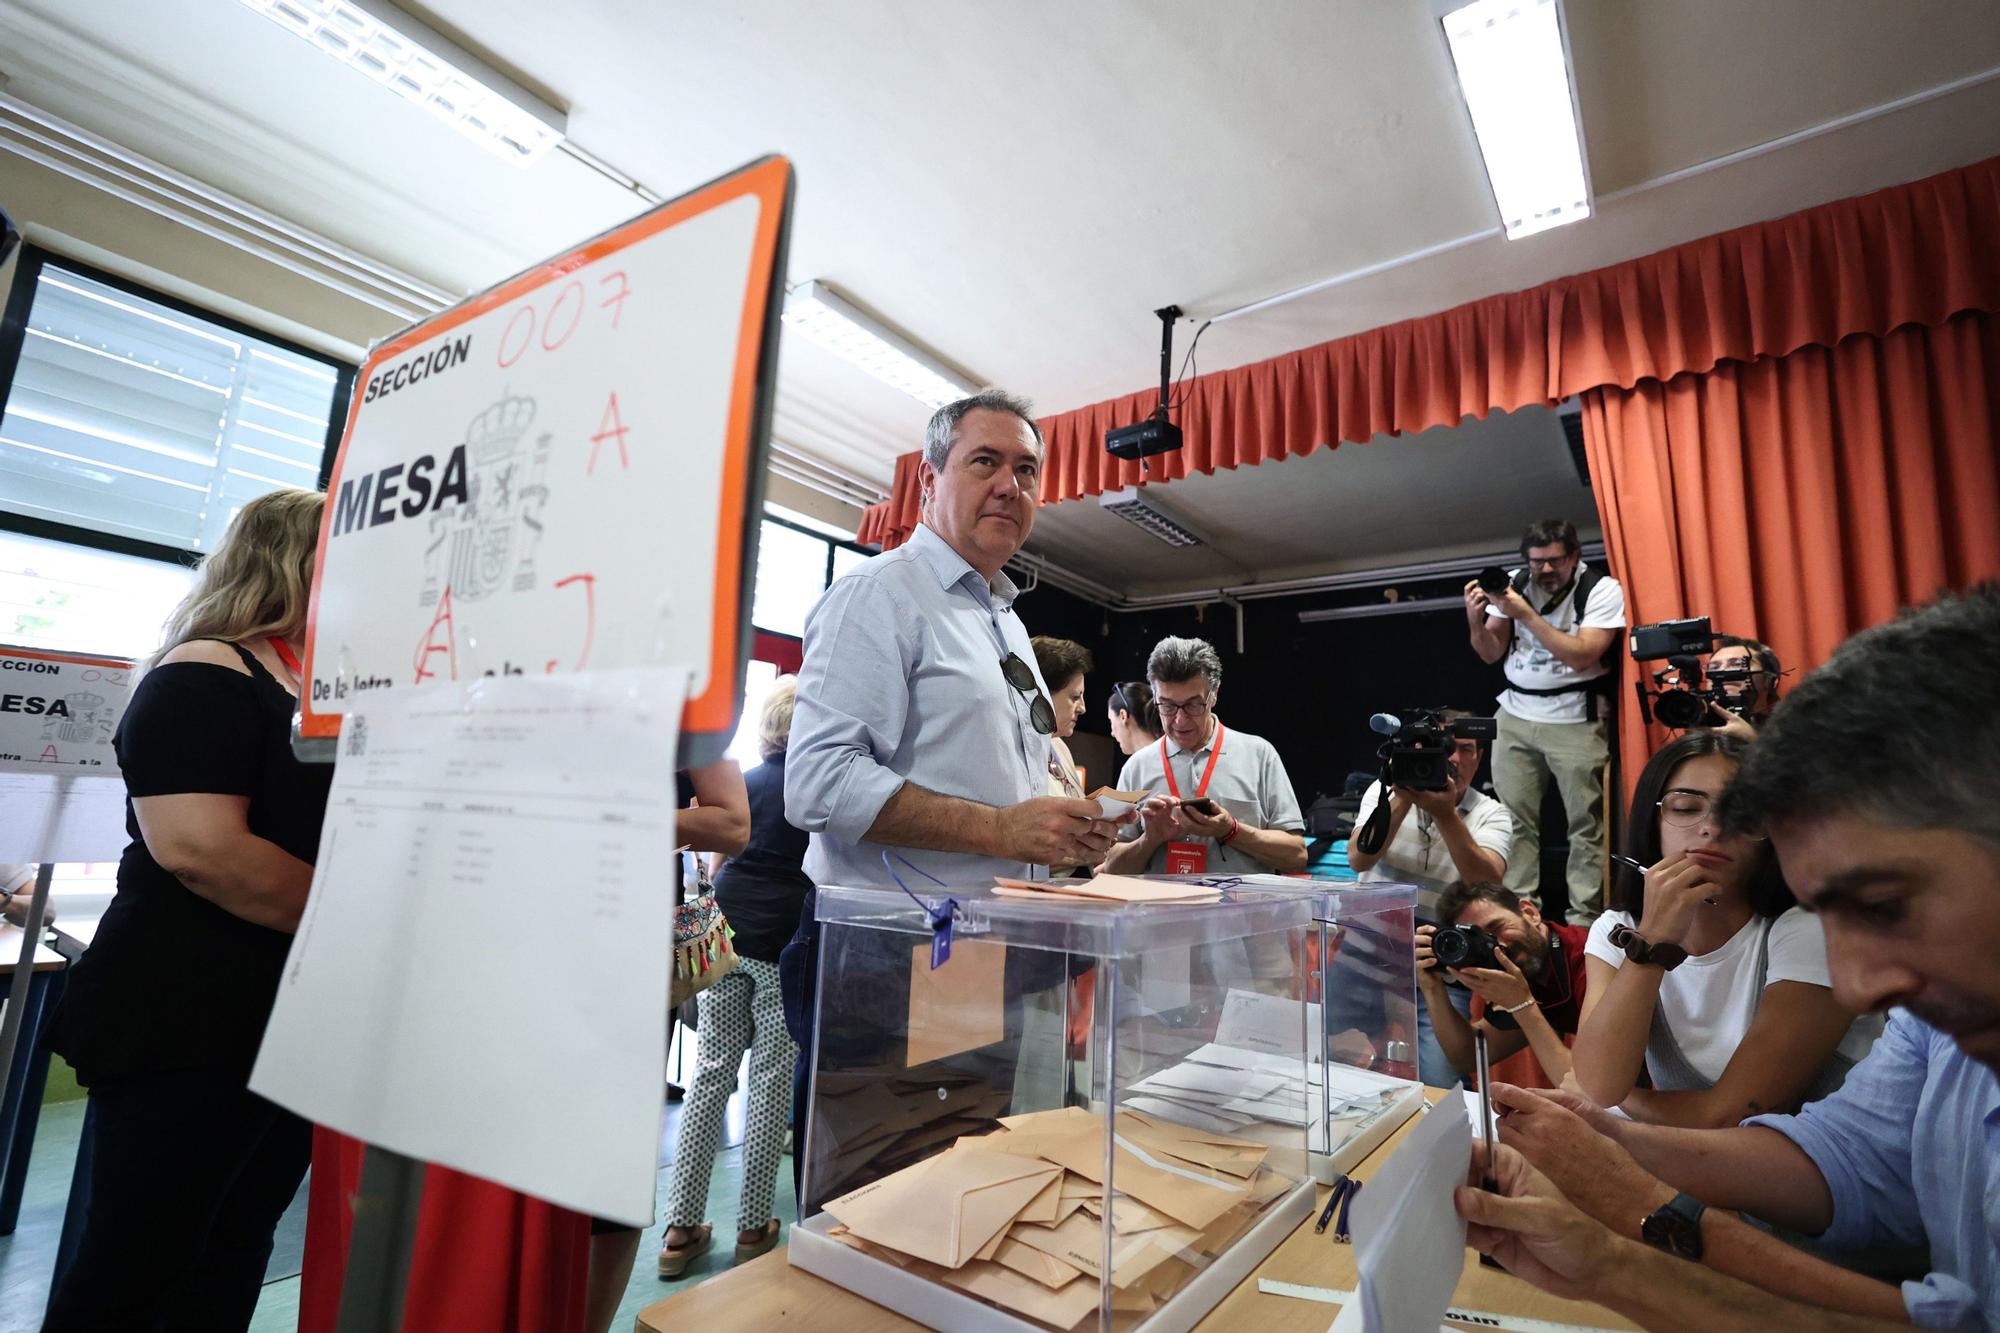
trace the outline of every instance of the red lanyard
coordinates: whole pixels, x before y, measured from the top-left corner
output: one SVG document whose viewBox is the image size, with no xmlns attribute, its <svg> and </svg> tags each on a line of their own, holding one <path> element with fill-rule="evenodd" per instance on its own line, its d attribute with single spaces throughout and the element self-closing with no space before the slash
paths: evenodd
<svg viewBox="0 0 2000 1333">
<path fill-rule="evenodd" d="M 1211 755 L 1196 790 L 1196 800 L 1204 797 L 1216 767 L 1222 747 L 1225 729 L 1218 720 L 1212 742 Z M 1172 769 L 1166 737 L 1161 738 L 1163 766 L 1170 793 L 1177 799 L 1181 795 Z"/>
<path fill-rule="evenodd" d="M 294 675 L 302 680 L 303 674 L 300 662 L 294 652 L 284 640 L 276 636 L 269 636 L 267 642 L 282 662 Z"/>
</svg>

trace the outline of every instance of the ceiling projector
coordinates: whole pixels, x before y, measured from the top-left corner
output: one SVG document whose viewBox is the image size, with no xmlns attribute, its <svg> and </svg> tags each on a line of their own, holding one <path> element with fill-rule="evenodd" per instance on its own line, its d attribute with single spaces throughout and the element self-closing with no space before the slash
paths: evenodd
<svg viewBox="0 0 2000 1333">
<path fill-rule="evenodd" d="M 1137 423 L 1108 431 L 1105 438 L 1105 448 L 1111 455 L 1128 460 L 1135 460 L 1181 448 L 1183 441 L 1181 428 L 1167 420 L 1163 411 L 1155 416 Z"/>
<path fill-rule="evenodd" d="M 1162 320 L 1161 384 L 1159 404 L 1151 416 L 1137 423 L 1112 429 L 1106 433 L 1105 446 L 1108 453 L 1121 459 L 1136 460 L 1181 448 L 1183 443 L 1182 429 L 1169 420 L 1169 403 L 1173 324 L 1184 313 L 1176 304 L 1154 312 Z"/>
</svg>

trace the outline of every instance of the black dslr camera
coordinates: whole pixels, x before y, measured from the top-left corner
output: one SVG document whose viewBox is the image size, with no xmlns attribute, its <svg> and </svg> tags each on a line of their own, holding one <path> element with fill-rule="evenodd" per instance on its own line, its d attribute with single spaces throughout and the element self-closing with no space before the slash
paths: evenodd
<svg viewBox="0 0 2000 1333">
<path fill-rule="evenodd" d="M 1425 709 L 1408 714 L 1409 722 L 1390 714 L 1375 714 L 1370 727 L 1390 737 L 1377 754 L 1384 760 L 1383 781 L 1385 787 L 1400 786 L 1413 791 L 1445 791 L 1452 785 L 1449 764 L 1455 753 L 1457 739 L 1493 740 L 1497 733 L 1495 718 L 1461 717 L 1447 721 L 1443 709 Z"/>
<path fill-rule="evenodd" d="M 1745 685 L 1753 676 L 1750 667 L 1717 669 L 1706 673 L 1706 686 L 1701 658 L 1715 649 L 1709 618 L 1697 617 L 1637 627 L 1630 633 L 1630 649 L 1635 662 L 1666 660 L 1667 667 L 1651 674 L 1654 689 L 1648 690 L 1645 680 L 1634 682 L 1643 718 L 1677 730 L 1715 725 L 1708 708 L 1711 702 L 1740 717 L 1750 705 L 1751 694 L 1746 690 L 1724 688 Z"/>
<path fill-rule="evenodd" d="M 1444 968 L 1465 969 L 1481 968 L 1499 970 L 1495 938 L 1481 927 L 1468 924 L 1458 924 L 1437 929 L 1432 939 L 1431 947 L 1439 965 Z"/>
</svg>

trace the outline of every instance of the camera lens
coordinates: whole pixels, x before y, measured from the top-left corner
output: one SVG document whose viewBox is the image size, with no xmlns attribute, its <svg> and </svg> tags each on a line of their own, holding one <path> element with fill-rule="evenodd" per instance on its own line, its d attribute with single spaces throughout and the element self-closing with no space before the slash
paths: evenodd
<svg viewBox="0 0 2000 1333">
<path fill-rule="evenodd" d="M 1462 924 L 1442 928 L 1435 932 L 1432 941 L 1432 951 L 1441 966 L 1448 968 L 1489 968 L 1497 966 L 1493 938 L 1478 926 Z"/>
<path fill-rule="evenodd" d="M 1690 691 L 1678 689 L 1661 692 L 1653 707 L 1654 715 L 1661 725 L 1674 729 L 1686 729 L 1706 724 L 1708 718 L 1706 702 Z"/>
<path fill-rule="evenodd" d="M 1509 581 L 1503 568 L 1496 566 L 1490 566 L 1480 570 L 1476 580 L 1479 587 L 1490 595 L 1496 595 L 1506 590 L 1509 585 Z"/>
</svg>

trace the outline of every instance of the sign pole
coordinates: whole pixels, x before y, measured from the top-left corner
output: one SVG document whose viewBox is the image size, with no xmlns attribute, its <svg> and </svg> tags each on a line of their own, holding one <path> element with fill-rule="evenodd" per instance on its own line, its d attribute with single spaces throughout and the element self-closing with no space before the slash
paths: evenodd
<svg viewBox="0 0 2000 1333">
<path fill-rule="evenodd" d="M 0 1103 L 4 1101 L 10 1082 L 13 1057 L 20 1039 L 24 1013 L 55 863 L 42 861 L 39 867 L 27 917 L 19 960 L 13 975 L 6 1002 L 4 1024 L 0 1024 Z"/>
<path fill-rule="evenodd" d="M 738 722 L 775 378 L 792 198 L 791 166 L 772 156 L 652 210 L 378 345 L 363 366 L 331 475 L 315 570 L 294 754 L 306 761 L 331 762 L 348 706 L 363 691 L 501 676 L 692 666 L 706 685 L 684 704 L 679 763 L 693 767 L 719 758 Z M 368 1140 L 392 1135 L 358 1131 L 364 1152 L 336 1326 L 340 1333 L 402 1333 L 427 1163 Z M 642 572 L 665 505 L 695 537 L 701 579 L 670 599 Z M 689 307 L 709 312 L 711 350 L 662 359 L 662 330 L 685 334 Z M 309 1096 L 270 1093 L 252 1088 L 320 1123 Z M 432 453 L 409 456 L 409 440 L 442 441 Z M 384 614 L 391 585 L 403 618 Z"/>
<path fill-rule="evenodd" d="M 374 1145 L 367 1145 L 359 1190 L 354 1198 L 350 1247 L 342 1288 L 336 1333 L 400 1333 L 424 1186 L 425 1163 Z"/>
</svg>

